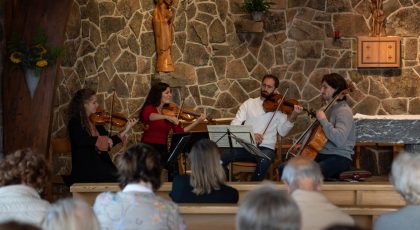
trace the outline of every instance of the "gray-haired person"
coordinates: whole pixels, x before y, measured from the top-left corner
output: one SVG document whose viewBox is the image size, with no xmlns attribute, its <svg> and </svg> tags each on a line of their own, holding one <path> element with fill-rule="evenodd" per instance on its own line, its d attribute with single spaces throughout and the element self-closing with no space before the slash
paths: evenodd
<svg viewBox="0 0 420 230">
<path fill-rule="evenodd" d="M 394 229 L 403 230 L 420 229 L 420 220 L 419 216 L 420 210 L 420 153 L 411 153 L 403 152 L 398 155 L 398 157 L 393 161 L 392 166 L 390 179 L 395 188 L 402 196 L 406 200 L 407 205 L 397 211 L 384 214 L 378 218 L 374 225 L 374 230 L 386 230 Z"/>
<path fill-rule="evenodd" d="M 301 216 L 298 207 L 291 197 L 286 193 L 275 188 L 274 184 L 264 184 L 262 187 L 249 191 L 241 203 L 236 218 L 236 230 L 299 230 L 301 225 Z"/>
<path fill-rule="evenodd" d="M 347 214 L 334 205 L 320 192 L 323 181 L 323 177 L 319 165 L 314 161 L 308 158 L 300 157 L 296 157 L 288 161 L 288 162 L 284 169 L 281 180 L 285 183 L 289 193 L 296 202 L 301 212 L 302 218 L 302 230 L 321 230 L 333 224 L 345 224 L 354 225 L 354 220 Z"/>
</svg>

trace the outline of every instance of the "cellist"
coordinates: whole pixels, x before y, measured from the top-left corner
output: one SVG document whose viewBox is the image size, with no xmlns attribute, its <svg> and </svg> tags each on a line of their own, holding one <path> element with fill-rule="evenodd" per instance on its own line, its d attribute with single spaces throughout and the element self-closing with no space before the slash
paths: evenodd
<svg viewBox="0 0 420 230">
<path fill-rule="evenodd" d="M 323 99 L 327 104 L 332 103 L 328 110 L 325 112 L 321 110 L 316 111 L 316 118 L 321 126 L 327 140 L 326 144 L 322 148 L 316 156 L 314 160 L 320 165 L 324 178 L 329 179 L 336 179 L 341 172 L 349 170 L 352 164 L 352 156 L 355 143 L 355 127 L 352 110 L 348 104 L 344 92 L 346 92 L 348 88 L 346 80 L 340 75 L 336 73 L 332 73 L 323 76 L 320 92 Z M 280 165 L 279 170 L 281 175 L 284 165 Z"/>
</svg>

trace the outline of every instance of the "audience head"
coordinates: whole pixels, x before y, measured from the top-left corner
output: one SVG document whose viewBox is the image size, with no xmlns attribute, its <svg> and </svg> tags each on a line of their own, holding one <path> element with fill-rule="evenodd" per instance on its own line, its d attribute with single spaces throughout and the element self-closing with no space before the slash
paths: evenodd
<svg viewBox="0 0 420 230">
<path fill-rule="evenodd" d="M 100 226 L 98 221 L 92 209 L 88 204 L 81 200 L 68 198 L 55 202 L 48 211 L 42 223 L 43 230 L 77 230 L 81 229 L 100 230 Z"/>
<path fill-rule="evenodd" d="M 160 156 L 158 152 L 151 146 L 143 143 L 139 143 L 132 146 L 125 151 L 125 152 L 118 156 L 117 165 L 120 177 L 120 182 L 122 187 L 123 187 L 130 183 L 150 183 L 153 189 L 153 190 L 157 190 L 161 185 L 160 176 Z"/>
<path fill-rule="evenodd" d="M 0 224 L 0 230 L 41 230 L 40 228 L 30 224 L 18 222 L 16 221 L 9 221 L 1 223 Z"/>
<path fill-rule="evenodd" d="M 196 195 L 209 194 L 213 190 L 218 190 L 225 182 L 225 175 L 220 159 L 220 153 L 218 148 L 216 144 L 212 141 L 208 139 L 201 139 L 194 144 L 189 154 L 189 158 L 191 163 L 191 176 L 190 183 L 193 188 L 193 193 L 198 194 Z"/>
<path fill-rule="evenodd" d="M 42 155 L 34 153 L 31 149 L 27 148 L 15 152 L 6 156 L 0 163 L 0 187 L 10 185 L 24 184 L 30 186 L 38 191 L 42 191 L 50 176 L 50 171 L 47 163 L 45 159 Z"/>
<path fill-rule="evenodd" d="M 339 224 L 335 224 L 333 225 L 332 225 L 324 229 L 325 230 L 363 230 L 363 229 L 357 226 L 349 225 Z"/>
<path fill-rule="evenodd" d="M 240 204 L 236 219 L 236 225 L 238 230 L 299 230 L 301 226 L 301 217 L 299 209 L 297 205 L 291 197 L 285 192 L 279 190 L 272 184 L 266 184 L 249 192 L 248 192 Z"/>
<path fill-rule="evenodd" d="M 290 160 L 289 160 L 283 171 L 281 179 L 288 187 L 288 191 L 292 192 L 298 189 L 313 191 L 319 191 L 323 181 L 322 173 L 318 164 L 314 161 L 308 158 L 302 157 L 296 157 Z"/>
<path fill-rule="evenodd" d="M 397 191 L 401 194 L 408 204 L 413 204 L 420 205 L 420 153 L 413 153 L 401 152 L 393 162 L 392 164 L 391 177 L 391 181 Z"/>
</svg>

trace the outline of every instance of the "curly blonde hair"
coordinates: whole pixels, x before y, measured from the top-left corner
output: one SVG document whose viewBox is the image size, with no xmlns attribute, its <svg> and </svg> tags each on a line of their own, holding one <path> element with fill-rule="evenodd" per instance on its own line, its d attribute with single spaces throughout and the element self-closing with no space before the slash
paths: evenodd
<svg viewBox="0 0 420 230">
<path fill-rule="evenodd" d="M 47 182 L 50 176 L 50 171 L 47 163 L 45 159 L 42 155 L 34 153 L 31 149 L 27 148 L 28 149 L 22 149 L 15 152 L 6 156 L 0 163 L 0 186 L 3 186 L 19 184 L 24 184 L 30 186 L 39 191 L 43 189 L 44 186 Z"/>
</svg>

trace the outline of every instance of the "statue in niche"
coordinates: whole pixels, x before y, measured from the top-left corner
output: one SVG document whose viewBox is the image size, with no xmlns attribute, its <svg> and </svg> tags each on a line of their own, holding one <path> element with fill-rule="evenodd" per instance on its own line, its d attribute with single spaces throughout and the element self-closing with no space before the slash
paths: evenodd
<svg viewBox="0 0 420 230">
<path fill-rule="evenodd" d="M 371 20 L 371 25 L 369 36 L 385 36 L 385 28 L 386 18 L 383 11 L 383 0 L 371 0 L 371 5 L 370 7 L 372 15 Z"/>
<path fill-rule="evenodd" d="M 173 5 L 173 0 L 155 0 L 156 6 L 153 12 L 153 25 L 155 37 L 156 51 L 157 55 L 156 72 L 171 72 L 175 71 L 171 55 L 171 50 L 173 38 L 172 37 L 172 19 L 173 15 L 171 9 L 172 3 Z"/>
</svg>

